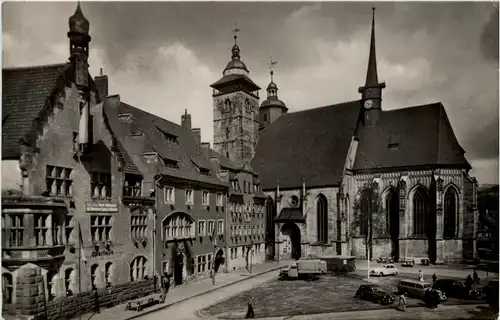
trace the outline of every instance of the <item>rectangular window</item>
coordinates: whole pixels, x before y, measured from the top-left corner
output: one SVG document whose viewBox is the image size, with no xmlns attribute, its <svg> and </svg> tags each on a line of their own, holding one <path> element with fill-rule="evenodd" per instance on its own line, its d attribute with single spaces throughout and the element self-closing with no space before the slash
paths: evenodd
<svg viewBox="0 0 500 320">
<path fill-rule="evenodd" d="M 97 199 L 102 199 L 111 198 L 111 174 L 107 173 L 97 173 L 93 172 L 91 175 L 91 197 Z"/>
<path fill-rule="evenodd" d="M 174 204 L 175 202 L 175 196 L 174 189 L 173 187 L 165 186 L 164 189 L 164 202 L 167 204 Z"/>
<path fill-rule="evenodd" d="M 212 236 L 214 231 L 215 225 L 215 221 L 213 220 L 209 220 L 207 221 L 208 225 L 207 232 L 208 235 Z"/>
<path fill-rule="evenodd" d="M 200 255 L 202 256 L 198 256 L 197 261 L 198 259 L 198 273 L 205 272 L 206 268 L 206 261 L 207 263 L 206 255 Z"/>
<path fill-rule="evenodd" d="M 65 218 L 66 237 L 66 244 L 68 244 L 72 243 L 73 238 L 72 233 L 73 235 L 73 230 L 74 226 L 72 220 L 73 222 L 73 216 L 71 215 L 66 215 Z"/>
<path fill-rule="evenodd" d="M 194 201 L 193 200 L 193 190 L 191 189 L 186 189 L 185 192 L 185 201 L 186 199 L 185 203 L 189 205 L 192 205 Z"/>
<path fill-rule="evenodd" d="M 208 266 L 207 270 L 211 270 L 212 264 L 212 255 L 210 254 L 208 254 L 208 260 L 207 258 L 208 262 L 208 265 L 207 268 Z"/>
<path fill-rule="evenodd" d="M 218 220 L 217 223 L 217 232 L 219 235 L 224 234 L 224 220 Z"/>
<path fill-rule="evenodd" d="M 72 170 L 73 169 L 47 165 L 46 168 L 46 190 L 50 195 L 55 196 L 72 196 L 72 191 L 71 187 L 73 182 L 71 176 Z"/>
<path fill-rule="evenodd" d="M 138 214 L 133 214 L 131 217 L 131 238 L 134 240 L 148 237 L 147 230 L 147 214 L 145 213 L 136 213 Z"/>
<path fill-rule="evenodd" d="M 9 247 L 19 247 L 23 246 L 24 242 L 24 215 L 15 215 L 1 215 L 6 221 L 2 221 L 2 226 L 4 232 L 1 234 L 8 234 L 9 239 Z"/>
<path fill-rule="evenodd" d="M 142 176 L 138 175 L 130 174 L 125 174 L 125 178 L 123 190 L 123 196 L 135 197 L 139 197 L 142 196 L 142 180 L 143 180 Z"/>
<path fill-rule="evenodd" d="M 178 161 L 170 159 L 164 158 L 163 157 L 163 162 L 166 167 L 174 169 L 178 169 L 179 168 L 178 163 Z"/>
<path fill-rule="evenodd" d="M 48 233 L 49 228 L 47 223 L 48 217 L 48 215 L 42 215 L 38 214 L 34 216 L 35 220 L 35 234 L 36 246 L 45 246 L 49 243 L 47 243 Z"/>
<path fill-rule="evenodd" d="M 205 205 L 209 205 L 209 192 L 207 191 L 202 191 L 202 204 Z"/>
<path fill-rule="evenodd" d="M 205 222 L 206 224 L 205 220 L 199 220 L 198 223 L 198 234 L 199 236 L 203 236 L 206 235 L 206 227 Z"/>
<path fill-rule="evenodd" d="M 216 196 L 216 205 L 220 207 L 224 206 L 223 205 L 223 194 L 221 193 L 217 193 Z"/>
<path fill-rule="evenodd" d="M 90 224 L 91 234 L 91 238 L 93 242 L 111 241 L 111 215 L 92 215 Z"/>
</svg>

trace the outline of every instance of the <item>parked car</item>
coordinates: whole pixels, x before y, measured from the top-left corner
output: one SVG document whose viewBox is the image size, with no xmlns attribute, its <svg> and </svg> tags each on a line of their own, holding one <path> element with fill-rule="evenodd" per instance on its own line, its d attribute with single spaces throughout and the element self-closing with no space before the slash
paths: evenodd
<svg viewBox="0 0 500 320">
<path fill-rule="evenodd" d="M 489 282 L 488 283 L 482 290 L 483 294 L 486 296 L 486 300 L 489 304 L 491 307 L 498 308 L 499 304 L 499 282 L 498 280 L 494 280 Z"/>
<path fill-rule="evenodd" d="M 415 260 L 413 259 L 405 259 L 401 264 L 402 267 L 413 267 L 415 263 Z"/>
<path fill-rule="evenodd" d="M 408 279 L 404 279 L 399 281 L 398 288 L 398 292 L 402 293 L 405 292 L 407 293 L 409 297 L 412 297 L 424 300 L 426 290 L 432 289 L 432 284 L 423 282 L 416 280 Z M 446 295 L 440 290 L 436 289 L 438 292 L 440 297 L 440 301 L 446 301 L 447 299 Z"/>
<path fill-rule="evenodd" d="M 464 283 L 456 280 L 450 279 L 439 279 L 433 284 L 433 288 L 441 290 L 446 296 L 451 297 L 462 299 L 476 299 L 480 298 L 481 294 L 478 290 L 472 289 L 467 289 Z"/>
<path fill-rule="evenodd" d="M 379 263 L 394 263 L 394 258 L 392 257 L 379 257 L 376 261 Z"/>
<path fill-rule="evenodd" d="M 371 284 L 361 285 L 358 289 L 355 295 L 356 299 L 373 301 L 381 305 L 389 305 L 393 303 L 395 299 L 392 295 L 383 289 L 379 285 Z"/>
<path fill-rule="evenodd" d="M 393 275 L 397 275 L 400 273 L 394 264 L 387 264 L 380 267 L 371 269 L 370 271 L 370 275 L 384 276 Z"/>
</svg>

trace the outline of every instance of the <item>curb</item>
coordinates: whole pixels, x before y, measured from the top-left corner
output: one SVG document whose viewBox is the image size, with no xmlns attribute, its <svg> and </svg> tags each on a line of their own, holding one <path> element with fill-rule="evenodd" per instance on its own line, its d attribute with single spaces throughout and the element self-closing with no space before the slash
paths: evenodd
<svg viewBox="0 0 500 320">
<path fill-rule="evenodd" d="M 162 307 L 152 310 L 150 310 L 136 314 L 132 316 L 124 318 L 123 320 L 127 320 L 136 319 L 151 313 L 158 312 L 167 308 L 173 305 L 184 302 L 190 299 L 198 297 L 203 295 L 234 284 L 259 276 L 263 274 L 278 270 L 284 267 L 281 265 L 260 273 L 253 274 L 249 276 L 221 286 L 213 288 L 209 290 L 184 298 L 172 303 L 163 305 Z"/>
</svg>

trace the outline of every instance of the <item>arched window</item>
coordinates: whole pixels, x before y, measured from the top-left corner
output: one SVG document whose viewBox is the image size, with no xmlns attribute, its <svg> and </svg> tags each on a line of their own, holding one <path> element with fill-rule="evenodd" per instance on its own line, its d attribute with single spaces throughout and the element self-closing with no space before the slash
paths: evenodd
<svg viewBox="0 0 500 320">
<path fill-rule="evenodd" d="M 92 289 L 96 289 L 97 287 L 97 274 L 99 265 L 95 264 L 91 266 L 91 283 Z"/>
<path fill-rule="evenodd" d="M 142 280 L 146 275 L 147 277 L 147 260 L 144 256 L 141 256 L 137 257 L 131 262 L 130 267 L 130 271 L 131 281 L 138 281 Z"/>
<path fill-rule="evenodd" d="M 426 236 L 426 229 L 428 222 L 428 207 L 427 196 L 426 192 L 422 188 L 418 188 L 415 192 L 413 196 L 413 203 L 412 201 L 413 209 L 413 232 L 414 236 Z"/>
<path fill-rule="evenodd" d="M 328 241 L 328 214 L 327 201 L 324 195 L 320 194 L 317 199 L 317 206 L 316 204 L 317 210 L 317 239 L 319 243 L 326 244 Z"/>
<path fill-rule="evenodd" d="M 394 189 L 390 189 L 387 195 L 385 200 L 386 218 L 386 229 L 392 237 L 397 237 L 399 234 L 399 198 L 398 194 Z"/>
<path fill-rule="evenodd" d="M 110 287 L 112 284 L 111 279 L 112 281 L 112 264 L 111 262 L 107 262 L 105 266 L 105 277 L 106 287 Z"/>
<path fill-rule="evenodd" d="M 269 197 L 267 200 L 266 205 L 266 238 L 271 241 L 274 241 L 274 235 L 275 237 L 274 228 L 274 211 L 275 213 L 274 207 L 274 203 L 273 199 Z"/>
<path fill-rule="evenodd" d="M 180 239 L 187 239 L 195 237 L 195 233 L 194 220 L 190 216 L 185 213 L 174 213 L 166 218 L 163 222 L 164 238 L 165 240 Z"/>
<path fill-rule="evenodd" d="M 69 268 L 65 270 L 65 284 L 66 296 L 72 296 L 73 294 L 73 286 L 74 274 L 74 270 L 71 268 Z"/>
<path fill-rule="evenodd" d="M 56 283 L 57 273 L 53 271 L 49 271 L 47 274 L 47 285 L 48 297 L 49 301 L 52 301 L 56 296 Z"/>
<path fill-rule="evenodd" d="M 372 208 L 371 207 L 371 192 L 367 187 L 361 192 L 360 199 L 360 212 L 357 212 L 358 215 L 362 215 L 357 218 L 359 221 L 359 235 L 368 236 L 368 226 L 370 221 Z"/>
<path fill-rule="evenodd" d="M 3 304 L 10 304 L 12 303 L 13 293 L 13 279 L 12 275 L 8 273 L 4 273 L 2 276 L 2 281 L 3 291 L 2 289 Z"/>
<path fill-rule="evenodd" d="M 457 233 L 457 223 L 458 221 L 457 216 L 458 210 L 457 205 L 458 203 L 457 198 L 457 194 L 453 188 L 449 187 L 446 192 L 444 198 L 444 225 L 443 236 L 448 238 L 455 237 Z"/>
</svg>

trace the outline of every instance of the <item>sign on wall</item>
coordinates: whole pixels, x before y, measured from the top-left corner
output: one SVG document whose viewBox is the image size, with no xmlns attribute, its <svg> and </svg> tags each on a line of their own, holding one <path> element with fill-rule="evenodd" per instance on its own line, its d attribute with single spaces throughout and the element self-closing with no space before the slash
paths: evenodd
<svg viewBox="0 0 500 320">
<path fill-rule="evenodd" d="M 95 203 L 89 202 L 87 203 L 86 204 L 86 211 L 89 212 L 118 212 L 118 208 L 117 204 L 109 203 Z"/>
</svg>

